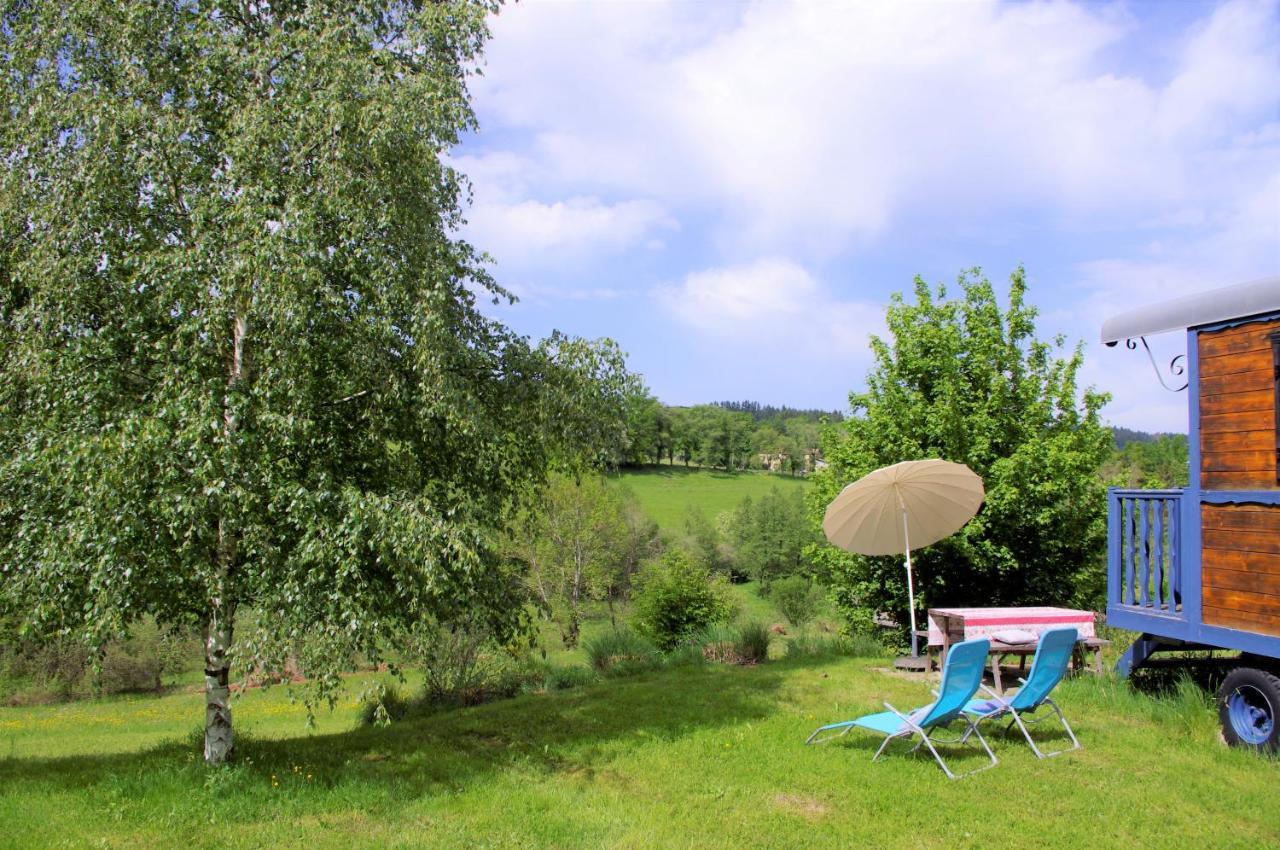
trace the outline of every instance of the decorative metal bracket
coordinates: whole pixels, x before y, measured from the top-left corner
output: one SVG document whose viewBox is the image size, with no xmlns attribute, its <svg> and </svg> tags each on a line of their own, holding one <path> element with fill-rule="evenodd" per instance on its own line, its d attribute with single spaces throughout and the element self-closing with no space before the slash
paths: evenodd
<svg viewBox="0 0 1280 850">
<path fill-rule="evenodd" d="M 1146 352 L 1159 381 L 1162 387 L 1171 392 L 1179 392 L 1187 389 L 1189 381 L 1184 380 L 1181 386 L 1175 387 L 1166 382 L 1161 369 L 1157 364 L 1153 354 L 1144 337 L 1139 337 L 1137 342 L 1131 338 L 1125 340 L 1125 346 L 1130 350 L 1136 350 L 1139 341 Z M 1168 366 L 1168 372 L 1175 380 L 1184 376 L 1186 372 L 1185 363 L 1185 354 L 1178 354 L 1171 359 Z"/>
</svg>

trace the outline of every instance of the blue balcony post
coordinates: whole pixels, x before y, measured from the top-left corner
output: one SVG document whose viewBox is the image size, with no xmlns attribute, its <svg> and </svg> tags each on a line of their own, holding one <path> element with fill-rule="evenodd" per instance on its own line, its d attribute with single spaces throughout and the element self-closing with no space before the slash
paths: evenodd
<svg viewBox="0 0 1280 850">
<path fill-rule="evenodd" d="M 1179 585 L 1181 577 L 1180 538 L 1181 516 L 1181 499 L 1170 500 L 1169 511 L 1169 520 L 1170 524 L 1169 535 L 1169 570 L 1167 584 L 1167 606 L 1170 613 L 1176 612 L 1180 593 Z"/>
<path fill-rule="evenodd" d="M 1133 515 L 1136 500 L 1126 498 L 1121 501 L 1123 514 L 1123 562 L 1124 580 L 1122 584 L 1122 603 L 1127 604 L 1136 604 L 1136 593 L 1134 582 Z"/>
<path fill-rule="evenodd" d="M 1152 603 L 1154 607 L 1159 608 L 1164 598 L 1163 585 L 1164 570 L 1163 568 L 1165 552 L 1164 541 L 1164 515 L 1167 499 L 1162 497 L 1152 501 L 1154 512 L 1153 544 L 1152 548 L 1154 564 L 1153 566 Z"/>
<path fill-rule="evenodd" d="M 1108 522 L 1107 587 L 1107 606 L 1119 605 L 1121 601 L 1122 551 L 1122 535 L 1121 531 L 1122 505 L 1119 495 L 1115 488 L 1109 488 L 1107 492 L 1108 506 L 1107 518 Z"/>
<path fill-rule="evenodd" d="M 1149 604 L 1149 588 L 1151 564 L 1149 554 L 1150 544 L 1149 499 L 1138 499 L 1137 503 L 1138 507 L 1138 524 L 1137 539 L 1139 562 L 1139 579 L 1138 586 L 1141 604 L 1145 607 Z"/>
</svg>

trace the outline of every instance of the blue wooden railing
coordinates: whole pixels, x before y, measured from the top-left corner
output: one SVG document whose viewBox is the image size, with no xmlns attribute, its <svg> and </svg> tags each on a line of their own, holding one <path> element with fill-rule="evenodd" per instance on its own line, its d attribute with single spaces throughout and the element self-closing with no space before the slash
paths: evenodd
<svg viewBox="0 0 1280 850">
<path fill-rule="evenodd" d="M 1109 607 L 1119 606 L 1126 610 L 1181 618 L 1182 556 L 1181 490 L 1109 490 L 1108 597 Z"/>
</svg>

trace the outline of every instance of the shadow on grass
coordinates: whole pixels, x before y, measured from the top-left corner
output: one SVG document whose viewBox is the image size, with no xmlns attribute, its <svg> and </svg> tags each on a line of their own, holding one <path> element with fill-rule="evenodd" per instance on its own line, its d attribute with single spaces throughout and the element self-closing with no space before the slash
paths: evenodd
<svg viewBox="0 0 1280 850">
<path fill-rule="evenodd" d="M 233 792 L 274 786 L 278 778 L 306 781 L 316 787 L 362 786 L 384 800 L 450 792 L 488 774 L 515 771 L 534 776 L 566 771 L 592 771 L 596 763 L 645 740 L 672 739 L 703 729 L 760 719 L 776 709 L 775 695 L 785 670 L 706 667 L 656 673 L 552 694 L 530 694 L 477 707 L 433 714 L 383 727 L 357 728 L 347 732 L 278 739 L 239 738 L 235 762 L 222 770 L 229 782 L 199 763 L 200 737 L 170 742 L 137 753 L 43 759 L 22 757 L 0 758 L 0 787 L 59 790 L 126 785 L 145 796 L 149 782 L 210 788 L 228 786 Z"/>
</svg>

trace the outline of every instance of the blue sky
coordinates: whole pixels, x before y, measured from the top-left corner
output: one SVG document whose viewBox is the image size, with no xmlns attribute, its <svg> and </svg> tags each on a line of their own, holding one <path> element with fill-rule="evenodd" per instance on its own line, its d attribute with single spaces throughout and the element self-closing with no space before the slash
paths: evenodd
<svg viewBox="0 0 1280 850">
<path fill-rule="evenodd" d="M 746 398 L 777 404 L 842 410 L 871 365 L 867 336 L 881 332 L 889 294 L 908 289 L 915 274 L 945 283 L 975 264 L 1000 284 L 1019 262 L 1027 268 L 1041 333 L 1087 343 L 1085 381 L 1115 395 L 1105 414 L 1115 424 L 1147 429 L 1186 430 L 1186 396 L 1162 391 L 1143 354 L 1096 344 L 1100 322 L 1113 313 L 1170 296 L 1280 274 L 1280 6 L 1277 2 L 1021 3 L 526 2 L 500 12 L 473 95 L 481 127 L 451 155 L 475 188 L 466 236 L 493 256 L 495 277 L 521 299 L 494 312 L 520 332 L 542 337 L 555 327 L 575 335 L 615 337 L 658 397 L 671 405 Z M 1182 337 L 1166 334 L 1150 341 L 1165 359 L 1183 350 Z"/>
</svg>

